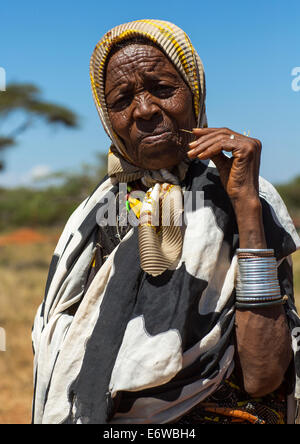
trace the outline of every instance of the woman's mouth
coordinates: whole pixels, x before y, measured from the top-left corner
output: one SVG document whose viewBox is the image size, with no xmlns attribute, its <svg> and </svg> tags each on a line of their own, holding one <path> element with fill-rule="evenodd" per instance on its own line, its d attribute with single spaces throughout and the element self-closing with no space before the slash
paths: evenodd
<svg viewBox="0 0 300 444">
<path fill-rule="evenodd" d="M 143 137 L 141 140 L 142 143 L 151 144 L 158 143 L 168 139 L 173 135 L 173 132 L 169 131 L 163 131 L 163 132 L 155 134 L 153 134 Z"/>
</svg>

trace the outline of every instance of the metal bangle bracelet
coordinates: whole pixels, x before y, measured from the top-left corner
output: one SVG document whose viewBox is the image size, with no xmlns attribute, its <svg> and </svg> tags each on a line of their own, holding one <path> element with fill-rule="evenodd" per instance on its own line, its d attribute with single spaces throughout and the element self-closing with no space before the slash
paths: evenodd
<svg viewBox="0 0 300 444">
<path fill-rule="evenodd" d="M 271 292 L 276 291 L 280 288 L 279 285 L 271 285 L 253 284 L 246 284 L 242 285 L 237 285 L 236 290 L 239 291 L 265 291 L 269 291 Z"/>
<path fill-rule="evenodd" d="M 271 298 L 277 298 L 281 297 L 281 296 L 280 292 L 275 293 L 271 294 L 265 293 L 254 293 L 256 292 L 250 293 L 250 292 L 246 294 L 245 293 L 241 294 L 236 294 L 236 298 L 238 299 L 257 298 L 257 299 L 262 298 L 270 297 Z"/>
<path fill-rule="evenodd" d="M 246 256 L 248 257 L 239 256 L 238 259 L 240 261 L 253 261 L 251 260 L 258 261 L 265 261 L 269 260 L 276 261 L 276 258 L 273 256 L 266 256 L 262 257 L 256 256 Z"/>
<path fill-rule="evenodd" d="M 271 272 L 268 272 L 260 273 L 256 272 L 242 273 L 237 275 L 237 280 L 243 281 L 244 280 L 259 278 L 265 280 L 273 280 L 275 275 L 277 280 L 277 274 L 278 276 L 277 269 L 275 272 L 275 270 Z"/>
<path fill-rule="evenodd" d="M 240 271 L 255 271 L 259 269 L 265 269 L 270 271 L 275 270 L 277 271 L 277 264 L 239 264 L 239 267 L 238 267 Z"/>
<path fill-rule="evenodd" d="M 235 290 L 239 293 L 243 293 L 247 294 L 249 293 L 253 293 L 272 294 L 280 292 L 280 287 L 278 287 L 270 289 L 267 288 L 265 289 L 257 287 L 255 288 L 248 287 L 249 288 L 238 288 Z"/>
<path fill-rule="evenodd" d="M 244 299 L 250 297 L 254 298 L 267 297 L 280 297 L 281 293 L 279 292 L 269 293 L 265 292 L 249 292 L 247 293 L 237 293 L 236 296 L 237 299 Z"/>
<path fill-rule="evenodd" d="M 260 273 L 260 275 L 265 276 L 271 276 L 275 274 L 276 276 L 277 272 L 277 268 L 272 267 L 271 269 L 270 267 L 268 268 L 265 267 L 261 269 L 256 268 L 250 269 L 244 268 L 246 269 L 240 268 L 239 272 L 238 277 L 246 277 L 249 275 L 251 276 L 253 273 L 256 274 Z"/>
<path fill-rule="evenodd" d="M 260 273 L 256 272 L 242 273 L 237 275 L 237 280 L 241 280 L 242 281 L 244 280 L 258 278 L 266 280 L 267 279 L 271 280 L 275 278 L 273 277 L 276 276 L 276 280 L 278 274 L 276 269 L 276 271 Z"/>
<path fill-rule="evenodd" d="M 259 255 L 255 253 L 239 253 L 238 255 L 238 259 L 262 259 L 262 260 L 266 258 L 272 258 L 276 260 L 273 254 L 269 254 Z"/>
<path fill-rule="evenodd" d="M 239 263 L 239 267 L 249 267 L 251 268 L 259 266 L 269 266 L 267 267 L 273 266 L 273 267 L 277 266 L 277 262 L 276 261 L 266 260 L 262 261 L 250 260 L 244 260 L 240 259 L 238 265 Z"/>
<path fill-rule="evenodd" d="M 272 252 L 274 255 L 274 249 L 249 249 L 239 248 L 235 251 L 237 251 L 237 253 L 249 253 L 247 252 L 254 253 L 263 253 L 268 252 L 268 253 Z"/>
<path fill-rule="evenodd" d="M 237 286 L 241 286 L 245 284 L 259 284 L 266 284 L 273 285 L 277 284 L 275 279 L 267 279 L 269 278 L 264 279 L 257 277 L 252 277 L 254 278 L 242 280 L 244 281 L 237 280 Z"/>
<path fill-rule="evenodd" d="M 268 279 L 270 282 L 279 280 L 278 279 L 278 275 L 277 272 L 271 272 L 259 271 L 255 271 L 257 272 L 253 272 L 238 274 L 237 279 L 238 280 L 239 280 L 242 282 L 249 279 L 253 280 L 254 279 L 264 279 L 264 280 Z"/>
<path fill-rule="evenodd" d="M 279 286 L 278 282 L 269 280 L 263 281 L 258 282 L 258 280 L 254 281 L 245 281 L 238 283 L 237 287 L 245 287 L 243 286 L 250 287 L 260 287 L 264 288 L 269 287 L 277 287 Z"/>
<path fill-rule="evenodd" d="M 277 263 L 273 261 L 261 261 L 257 262 L 253 261 L 244 261 L 240 260 L 238 263 L 238 266 L 241 267 L 245 268 L 245 267 L 249 268 L 262 267 L 262 266 L 267 267 L 272 267 L 277 268 Z"/>
<path fill-rule="evenodd" d="M 269 253 L 265 253 L 261 254 L 249 252 L 239 252 L 238 255 L 238 259 L 243 258 L 255 258 L 259 259 L 268 258 L 275 258 L 275 257 L 271 252 Z"/>
<path fill-rule="evenodd" d="M 273 257 L 265 257 L 261 258 L 255 257 L 240 257 L 239 259 L 238 257 L 238 262 L 241 263 L 261 263 L 270 262 L 275 263 L 277 262 L 275 258 Z"/>
<path fill-rule="evenodd" d="M 268 307 L 277 305 L 281 305 L 285 303 L 285 301 L 282 297 L 280 300 L 276 301 L 268 302 L 252 303 L 242 303 L 236 302 L 236 308 L 240 308 L 244 309 L 249 308 L 257 308 Z"/>
<path fill-rule="evenodd" d="M 281 294 L 279 293 L 270 294 L 258 293 L 260 294 L 254 293 L 250 293 L 246 294 L 236 294 L 236 300 L 244 300 L 250 298 L 254 299 L 255 297 L 258 301 L 261 298 L 275 298 L 277 299 L 281 297 Z"/>
<path fill-rule="evenodd" d="M 255 267 L 251 268 L 242 268 L 244 267 L 239 268 L 237 275 L 237 278 L 244 278 L 248 276 L 253 277 L 253 274 L 255 274 L 262 277 L 268 277 L 276 275 L 277 277 L 278 272 L 277 267 L 267 267 L 265 266 L 260 269 Z"/>
<path fill-rule="evenodd" d="M 237 286 L 236 289 L 237 291 L 242 292 L 256 292 L 254 291 L 263 292 L 271 292 L 269 293 L 278 292 L 279 289 L 280 291 L 280 287 L 277 285 L 272 286 L 252 285 L 245 285 L 241 286 Z"/>
<path fill-rule="evenodd" d="M 258 279 L 262 279 L 266 280 L 267 279 L 270 281 L 274 281 L 278 280 L 278 274 L 276 269 L 276 272 L 262 271 L 244 272 L 237 275 L 237 280 L 239 280 L 242 282 L 244 282 L 246 280 L 251 279 L 253 280 L 254 278 Z"/>
<path fill-rule="evenodd" d="M 236 292 L 240 294 L 244 294 L 246 295 L 250 293 L 251 294 L 261 293 L 262 294 L 268 294 L 272 295 L 275 293 L 280 293 L 280 288 L 278 287 L 270 289 L 266 288 L 267 289 L 256 287 L 258 288 L 253 288 L 250 287 L 246 288 L 236 288 Z"/>
<path fill-rule="evenodd" d="M 268 261 L 263 259 L 258 261 L 256 258 L 240 258 L 238 261 L 239 265 L 244 264 L 242 265 L 247 265 L 252 266 L 256 264 L 258 265 L 263 264 L 269 263 L 268 264 L 272 263 L 274 266 L 277 265 L 277 261 L 271 260 L 273 261 L 269 260 Z"/>
<path fill-rule="evenodd" d="M 273 296 L 267 297 L 269 296 L 253 297 L 248 297 L 248 296 L 244 298 L 244 297 L 239 298 L 238 296 L 236 299 L 236 301 L 241 302 L 262 301 L 269 301 L 282 299 L 282 297 L 281 295 L 277 295 L 272 297 Z"/>
<path fill-rule="evenodd" d="M 276 283 L 264 283 L 266 284 L 258 283 L 243 283 L 242 285 L 238 285 L 237 284 L 236 289 L 241 290 L 246 289 L 244 290 L 260 289 L 263 291 L 269 290 L 272 291 L 272 290 L 280 288 L 278 284 Z"/>
</svg>

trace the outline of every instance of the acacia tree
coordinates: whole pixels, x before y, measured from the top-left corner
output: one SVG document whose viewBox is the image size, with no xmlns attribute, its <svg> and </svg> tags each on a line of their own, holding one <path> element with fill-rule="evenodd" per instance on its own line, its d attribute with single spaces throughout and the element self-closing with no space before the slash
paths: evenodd
<svg viewBox="0 0 300 444">
<path fill-rule="evenodd" d="M 0 121 L 1 125 L 17 111 L 22 111 L 24 117 L 23 122 L 17 125 L 13 130 L 6 134 L 0 134 L 0 170 L 4 168 L 3 153 L 6 149 L 16 144 L 18 136 L 28 129 L 36 119 L 40 118 L 48 124 L 61 124 L 66 127 L 70 127 L 74 128 L 78 126 L 78 119 L 76 114 L 67 108 L 62 106 L 45 101 L 41 97 L 41 91 L 34 84 L 11 84 L 7 86 L 6 91 L 0 93 Z"/>
</svg>

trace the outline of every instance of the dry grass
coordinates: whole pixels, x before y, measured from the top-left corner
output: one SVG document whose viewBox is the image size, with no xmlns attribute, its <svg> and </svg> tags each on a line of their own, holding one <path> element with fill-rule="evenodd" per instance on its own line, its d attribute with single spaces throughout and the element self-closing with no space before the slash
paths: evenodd
<svg viewBox="0 0 300 444">
<path fill-rule="evenodd" d="M 32 358 L 31 331 L 34 315 L 42 299 L 49 263 L 54 247 L 55 241 L 39 244 L 0 247 L 0 326 L 6 330 L 6 352 L 0 352 L 0 424 L 22 424 L 31 422 L 32 376 Z"/>
<path fill-rule="evenodd" d="M 44 243 L 18 246 L 13 245 L 0 247 L 0 271 L 1 275 L 0 286 L 0 326 L 5 328 L 7 337 L 6 352 L 0 352 L 0 424 L 16 424 L 29 423 L 31 419 L 32 377 L 32 364 L 31 329 L 36 310 L 41 301 L 47 276 L 48 267 L 56 241 L 52 240 Z M 297 302 L 298 309 L 300 309 L 300 251 L 294 255 L 294 265 Z"/>
</svg>

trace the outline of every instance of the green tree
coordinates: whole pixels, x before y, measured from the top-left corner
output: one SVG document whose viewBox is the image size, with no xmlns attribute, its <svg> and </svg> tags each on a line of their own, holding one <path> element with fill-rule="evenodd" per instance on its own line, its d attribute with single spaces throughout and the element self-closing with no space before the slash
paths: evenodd
<svg viewBox="0 0 300 444">
<path fill-rule="evenodd" d="M 23 122 L 7 134 L 0 134 L 0 154 L 2 158 L 0 161 L 0 170 L 4 168 L 3 154 L 4 150 L 16 144 L 18 136 L 28 129 L 36 119 L 40 118 L 48 124 L 61 124 L 67 127 L 74 128 L 78 126 L 78 119 L 75 113 L 65 107 L 48 102 L 41 98 L 41 91 L 34 84 L 11 84 L 7 86 L 6 91 L 0 94 L 0 114 L 1 124 L 9 118 L 17 111 L 22 111 L 24 116 Z"/>
</svg>

